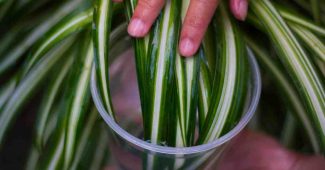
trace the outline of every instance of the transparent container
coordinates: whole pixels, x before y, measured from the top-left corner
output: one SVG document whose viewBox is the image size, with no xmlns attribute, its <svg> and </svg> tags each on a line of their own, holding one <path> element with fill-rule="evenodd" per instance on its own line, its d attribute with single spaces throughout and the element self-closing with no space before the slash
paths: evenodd
<svg viewBox="0 0 325 170">
<path fill-rule="evenodd" d="M 215 165 L 222 156 L 222 154 L 226 147 L 233 138 L 240 133 L 252 118 L 257 107 L 261 91 L 261 83 L 259 69 L 256 61 L 251 51 L 249 49 L 249 58 L 251 70 L 251 78 L 248 91 L 249 96 L 246 111 L 237 125 L 229 132 L 213 142 L 202 145 L 190 147 L 177 148 L 155 145 L 142 140 L 143 130 L 142 123 L 140 104 L 138 96 L 133 53 L 131 47 L 131 43 L 121 50 L 119 55 L 112 64 L 110 69 L 111 93 L 113 97 L 113 104 L 115 108 L 118 124 L 113 120 L 105 110 L 98 91 L 94 71 L 93 69 L 91 84 L 91 90 L 93 99 L 100 114 L 108 126 L 110 134 L 109 145 L 114 166 L 120 169 L 130 170 L 137 169 L 216 169 Z M 126 87 L 123 89 L 123 83 Z M 130 42 L 128 39 L 125 43 Z"/>
</svg>

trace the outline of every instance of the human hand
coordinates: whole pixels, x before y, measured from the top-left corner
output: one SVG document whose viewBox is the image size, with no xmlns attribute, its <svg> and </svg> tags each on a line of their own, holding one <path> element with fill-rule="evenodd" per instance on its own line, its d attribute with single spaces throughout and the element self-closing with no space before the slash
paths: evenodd
<svg viewBox="0 0 325 170">
<path fill-rule="evenodd" d="M 206 30 L 217 7 L 220 0 L 191 0 L 183 25 L 180 37 L 179 52 L 180 50 L 181 55 L 188 57 L 193 56 L 199 47 Z M 152 25 L 159 14 L 164 5 L 164 0 L 139 0 L 133 16 L 128 27 L 128 31 L 131 36 L 136 37 L 144 37 L 149 31 Z M 234 16 L 239 20 L 245 20 L 247 13 L 248 4 L 248 0 L 230 0 L 230 8 Z M 116 2 L 120 2 L 124 0 L 112 0 Z"/>
<path fill-rule="evenodd" d="M 220 161 L 215 164 L 218 164 L 214 166 L 210 169 L 215 169 L 226 170 L 259 170 L 261 169 L 266 170 L 323 170 L 325 166 L 325 157 L 318 155 L 305 155 L 287 150 L 287 149 L 282 146 L 274 139 L 267 135 L 251 131 L 245 130 L 237 136 L 232 142 L 226 150 L 224 155 Z"/>
</svg>

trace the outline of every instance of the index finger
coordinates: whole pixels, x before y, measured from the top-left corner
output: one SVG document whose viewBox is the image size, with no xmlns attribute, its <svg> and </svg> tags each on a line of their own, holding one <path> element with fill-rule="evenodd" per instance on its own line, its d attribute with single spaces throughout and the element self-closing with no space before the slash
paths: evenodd
<svg viewBox="0 0 325 170">
<path fill-rule="evenodd" d="M 191 0 L 183 25 L 182 31 L 181 33 L 179 49 L 181 54 L 188 57 L 194 55 L 197 50 L 198 49 L 203 37 L 206 30 L 210 22 L 215 10 L 216 9 L 218 4 L 218 0 Z"/>
</svg>

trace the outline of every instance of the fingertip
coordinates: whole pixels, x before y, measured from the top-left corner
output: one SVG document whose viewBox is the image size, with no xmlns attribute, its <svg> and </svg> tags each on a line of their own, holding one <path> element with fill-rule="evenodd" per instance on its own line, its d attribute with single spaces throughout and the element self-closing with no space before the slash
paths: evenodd
<svg viewBox="0 0 325 170">
<path fill-rule="evenodd" d="M 244 21 L 246 19 L 248 8 L 248 0 L 231 0 L 230 3 L 230 7 L 233 14 L 235 18 L 241 21 Z"/>
<path fill-rule="evenodd" d="M 142 20 L 137 18 L 133 18 L 130 23 L 128 27 L 128 32 L 131 36 L 136 37 L 142 37 L 146 35 L 149 29 L 147 25 Z"/>
<path fill-rule="evenodd" d="M 191 39 L 187 38 L 183 38 L 185 39 L 181 39 L 179 46 L 179 50 L 181 55 L 185 57 L 190 57 L 194 55 L 197 49 L 196 48 L 194 43 Z"/>
</svg>

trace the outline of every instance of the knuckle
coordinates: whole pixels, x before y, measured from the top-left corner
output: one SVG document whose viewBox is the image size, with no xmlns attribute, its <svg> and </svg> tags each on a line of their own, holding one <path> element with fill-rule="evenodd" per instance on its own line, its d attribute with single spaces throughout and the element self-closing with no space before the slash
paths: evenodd
<svg viewBox="0 0 325 170">
<path fill-rule="evenodd" d="M 213 5 L 217 3 L 217 0 L 195 0 L 199 3 L 201 3 L 207 6 Z"/>
<path fill-rule="evenodd" d="M 140 0 L 138 4 L 140 6 L 144 8 L 144 9 L 148 9 L 150 10 L 158 8 L 161 4 L 162 6 L 161 0 Z"/>
<path fill-rule="evenodd" d="M 190 17 L 189 17 L 187 21 L 184 23 L 188 26 L 196 29 L 202 29 L 204 28 L 206 23 L 205 24 L 205 20 L 202 17 L 194 15 Z"/>
</svg>

